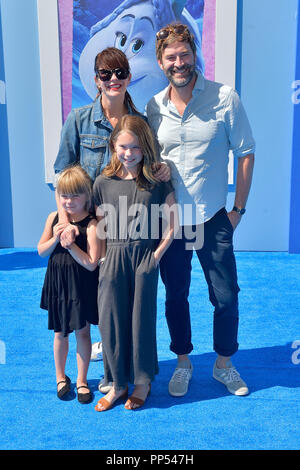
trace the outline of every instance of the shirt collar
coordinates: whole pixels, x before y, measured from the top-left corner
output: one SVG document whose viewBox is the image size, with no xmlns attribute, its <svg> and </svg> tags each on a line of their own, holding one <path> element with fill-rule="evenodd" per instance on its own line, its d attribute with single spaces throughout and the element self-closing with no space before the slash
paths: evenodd
<svg viewBox="0 0 300 470">
<path fill-rule="evenodd" d="M 194 91 L 200 91 L 204 90 L 205 85 L 204 82 L 204 77 L 200 71 L 197 71 L 197 79 L 195 83 L 195 84 L 193 91 L 194 94 Z"/>
<path fill-rule="evenodd" d="M 196 69 L 197 79 L 194 86 L 192 94 L 199 92 L 203 90 L 204 90 L 205 85 L 204 82 L 204 77 L 200 71 Z M 167 106 L 167 105 L 169 101 L 169 95 L 171 84 L 169 84 L 167 88 L 166 87 L 165 92 L 163 96 L 163 104 Z"/>
</svg>

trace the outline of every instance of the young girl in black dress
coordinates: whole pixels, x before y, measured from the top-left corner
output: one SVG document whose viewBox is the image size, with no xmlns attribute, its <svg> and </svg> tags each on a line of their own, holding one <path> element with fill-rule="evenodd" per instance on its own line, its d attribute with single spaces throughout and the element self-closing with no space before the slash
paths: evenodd
<svg viewBox="0 0 300 470">
<path fill-rule="evenodd" d="M 87 383 L 87 375 L 91 352 L 90 324 L 98 324 L 97 297 L 98 271 L 98 263 L 101 253 L 101 242 L 96 235 L 96 220 L 90 212 L 92 200 L 92 183 L 86 172 L 79 166 L 72 166 L 61 172 L 57 184 L 57 190 L 61 205 L 68 214 L 70 221 L 70 228 L 77 226 L 79 233 L 74 242 L 61 241 L 60 237 L 64 230 L 68 230 L 65 225 L 58 222 L 58 212 L 53 212 L 48 216 L 43 233 L 38 245 L 38 252 L 40 256 L 45 257 L 50 255 L 41 298 L 41 308 L 48 310 L 48 329 L 54 330 L 54 354 L 57 384 L 57 394 L 59 398 L 64 398 L 70 390 L 70 379 L 64 374 L 68 351 L 68 334 L 75 330 L 77 345 L 77 363 L 78 367 L 77 386 L 78 401 L 85 404 L 91 400 L 92 395 Z"/>
</svg>

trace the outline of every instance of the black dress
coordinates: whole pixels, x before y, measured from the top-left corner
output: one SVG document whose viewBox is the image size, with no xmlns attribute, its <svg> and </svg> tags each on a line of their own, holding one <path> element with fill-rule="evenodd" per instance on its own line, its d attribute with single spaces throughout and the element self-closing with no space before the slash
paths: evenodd
<svg viewBox="0 0 300 470">
<path fill-rule="evenodd" d="M 78 330 L 86 326 L 86 322 L 97 325 L 98 321 L 97 296 L 99 267 L 92 272 L 83 267 L 75 261 L 69 252 L 58 243 L 51 255 L 49 259 L 42 292 L 40 307 L 48 311 L 48 329 L 63 333 L 65 337 L 74 330 Z M 79 222 L 72 222 L 72 224 L 77 226 L 79 230 L 79 234 L 76 238 L 76 244 L 85 252 L 87 252 L 87 239 L 86 232 L 89 222 L 93 219 L 93 215 L 89 215 Z M 52 227 L 58 222 L 58 215 L 56 215 L 53 222 Z"/>
</svg>

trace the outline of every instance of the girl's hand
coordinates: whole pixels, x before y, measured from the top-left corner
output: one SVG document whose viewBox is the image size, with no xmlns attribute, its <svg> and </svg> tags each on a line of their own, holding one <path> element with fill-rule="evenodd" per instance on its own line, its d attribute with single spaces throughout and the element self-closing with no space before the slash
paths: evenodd
<svg viewBox="0 0 300 470">
<path fill-rule="evenodd" d="M 153 253 L 153 254 L 155 261 L 155 267 L 158 267 L 160 260 L 160 256 L 156 254 L 156 252 Z"/>
<path fill-rule="evenodd" d="M 155 176 L 159 181 L 164 182 L 168 182 L 171 178 L 171 171 L 169 166 L 164 162 L 160 162 L 152 165 L 152 168 L 155 174 Z"/>
<path fill-rule="evenodd" d="M 61 246 L 66 249 L 70 249 L 73 242 L 68 241 L 70 240 L 66 241 L 68 240 L 62 240 L 61 238 L 60 242 Z"/>
<path fill-rule="evenodd" d="M 71 243 L 71 246 L 66 243 L 62 245 L 65 248 L 69 249 L 69 253 L 75 260 L 79 264 L 85 268 L 90 271 L 94 271 L 97 267 L 99 258 L 104 254 L 104 248 L 102 245 L 101 240 L 98 239 L 97 234 L 97 221 L 94 219 L 89 222 L 87 229 L 87 251 L 85 252 L 75 243 Z M 67 237 L 67 233 L 70 229 L 66 229 L 66 239 Z M 71 225 L 72 229 L 75 229 L 75 227 Z M 74 233 L 71 229 L 72 234 Z"/>
<path fill-rule="evenodd" d="M 79 234 L 79 230 L 78 227 L 74 226 L 75 225 L 68 224 L 64 229 L 61 235 L 60 240 L 61 245 L 65 248 L 69 248 L 75 241 L 76 236 L 80 235 Z"/>
<path fill-rule="evenodd" d="M 66 227 L 67 224 L 63 223 L 57 223 L 53 228 L 53 232 L 54 238 L 55 236 L 57 240 L 61 238 L 60 237 Z"/>
</svg>

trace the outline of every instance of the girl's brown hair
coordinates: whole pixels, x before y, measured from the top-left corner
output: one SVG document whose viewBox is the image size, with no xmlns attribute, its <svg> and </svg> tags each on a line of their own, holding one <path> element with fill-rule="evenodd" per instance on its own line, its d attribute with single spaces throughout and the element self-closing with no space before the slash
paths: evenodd
<svg viewBox="0 0 300 470">
<path fill-rule="evenodd" d="M 64 169 L 59 175 L 56 188 L 58 194 L 85 194 L 87 198 L 86 210 L 91 211 L 93 210 L 92 201 L 92 180 L 83 168 L 79 165 L 72 165 Z"/>
<path fill-rule="evenodd" d="M 142 117 L 135 115 L 124 115 L 121 119 L 113 131 L 110 138 L 110 150 L 112 155 L 110 163 L 106 166 L 102 172 L 103 175 L 110 177 L 118 174 L 122 167 L 122 164 L 116 154 L 115 147 L 115 143 L 120 133 L 127 132 L 134 134 L 138 139 L 143 158 L 138 167 L 138 172 L 136 180 L 137 186 L 141 189 L 148 189 L 159 181 L 157 179 L 154 175 L 154 171 L 152 167 L 153 164 L 158 162 L 154 138 L 151 129 Z"/>
<path fill-rule="evenodd" d="M 99 69 L 107 69 L 111 70 L 117 68 L 127 68 L 130 72 L 130 68 L 128 60 L 126 56 L 120 49 L 112 47 L 108 47 L 101 52 L 97 54 L 95 60 L 94 69 L 96 76 Z M 135 106 L 129 93 L 126 90 L 125 97 L 125 104 L 127 108 L 131 108 L 135 113 L 139 113 Z M 99 96 L 100 94 L 96 95 Z"/>
</svg>

